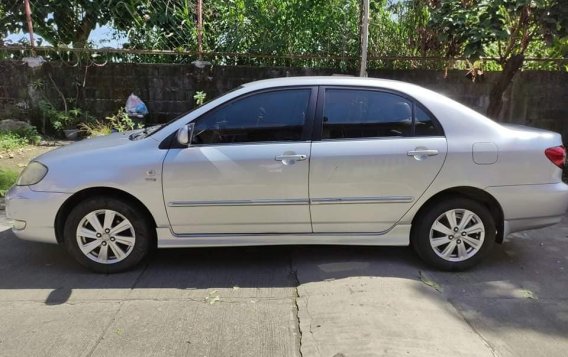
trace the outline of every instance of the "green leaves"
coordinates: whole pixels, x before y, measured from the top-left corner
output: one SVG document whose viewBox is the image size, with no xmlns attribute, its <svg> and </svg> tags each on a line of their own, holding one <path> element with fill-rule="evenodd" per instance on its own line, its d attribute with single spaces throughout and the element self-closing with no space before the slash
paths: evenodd
<svg viewBox="0 0 568 357">
<path fill-rule="evenodd" d="M 561 6 L 559 0 L 480 0 L 476 1 L 446 0 L 431 8 L 431 16 L 429 25 L 439 33 L 438 39 L 442 42 L 446 50 L 445 56 L 450 57 L 463 56 L 473 59 L 488 55 L 485 50 L 489 44 L 502 41 L 503 52 L 499 54 L 503 61 L 515 54 L 522 54 L 527 50 L 529 42 L 538 38 L 537 34 L 554 31 L 567 33 L 568 11 Z"/>
</svg>

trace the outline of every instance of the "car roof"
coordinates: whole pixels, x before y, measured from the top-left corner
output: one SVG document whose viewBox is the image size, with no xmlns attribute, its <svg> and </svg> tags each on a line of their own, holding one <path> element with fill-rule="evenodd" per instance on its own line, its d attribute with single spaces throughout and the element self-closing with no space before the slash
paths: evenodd
<svg viewBox="0 0 568 357">
<path fill-rule="evenodd" d="M 261 80 L 244 84 L 243 87 L 252 90 L 295 85 L 330 85 L 353 86 L 370 86 L 403 91 L 424 89 L 424 88 L 410 83 L 387 79 L 349 76 L 343 75 L 335 75 L 331 76 L 310 76 L 286 77 Z"/>
</svg>

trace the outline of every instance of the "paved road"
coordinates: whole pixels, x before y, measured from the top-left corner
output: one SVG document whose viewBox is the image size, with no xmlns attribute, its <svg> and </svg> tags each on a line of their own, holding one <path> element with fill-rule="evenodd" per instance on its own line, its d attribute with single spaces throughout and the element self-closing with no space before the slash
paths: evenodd
<svg viewBox="0 0 568 357">
<path fill-rule="evenodd" d="M 478 268 L 464 273 L 442 273 L 429 270 L 407 248 L 365 247 L 276 247 L 166 250 L 156 253 L 146 264 L 131 272 L 114 275 L 94 275 L 80 267 L 59 247 L 18 240 L 0 224 L 0 356 L 338 356 L 565 356 L 568 350 L 568 223 L 556 227 L 515 235 Z"/>
</svg>

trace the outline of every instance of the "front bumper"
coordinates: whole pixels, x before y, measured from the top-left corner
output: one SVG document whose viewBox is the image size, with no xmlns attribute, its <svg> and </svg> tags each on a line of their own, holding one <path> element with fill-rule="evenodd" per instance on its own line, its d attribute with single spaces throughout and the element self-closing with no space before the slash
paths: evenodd
<svg viewBox="0 0 568 357">
<path fill-rule="evenodd" d="M 485 190 L 496 198 L 501 205 L 503 211 L 505 223 L 505 236 L 510 233 L 524 230 L 541 228 L 559 223 L 565 214 L 568 208 L 568 185 L 562 182 L 553 184 L 499 186 L 489 187 Z"/>
<path fill-rule="evenodd" d="M 55 222 L 55 218 L 59 209 L 65 201 L 71 195 L 66 193 L 42 192 L 33 191 L 27 186 L 13 186 L 7 193 L 5 197 L 6 207 L 6 215 L 8 219 L 18 221 L 12 230 L 17 237 L 21 239 L 50 243 L 57 243 L 54 226 Z M 25 222 L 25 225 L 21 222 Z"/>
</svg>

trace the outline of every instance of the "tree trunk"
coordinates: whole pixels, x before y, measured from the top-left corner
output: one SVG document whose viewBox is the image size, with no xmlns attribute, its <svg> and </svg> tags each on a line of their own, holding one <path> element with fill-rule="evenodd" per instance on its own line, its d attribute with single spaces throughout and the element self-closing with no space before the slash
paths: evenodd
<svg viewBox="0 0 568 357">
<path fill-rule="evenodd" d="M 506 91 L 515 75 L 523 65 L 524 59 L 524 55 L 521 54 L 513 56 L 505 62 L 503 70 L 491 89 L 489 99 L 489 104 L 486 112 L 487 116 L 493 119 L 498 119 L 499 113 L 501 112 L 503 101 L 502 97 L 504 92 Z"/>
<path fill-rule="evenodd" d="M 97 17 L 96 13 L 91 12 L 87 12 L 85 16 L 79 25 L 74 37 L 73 44 L 73 48 L 85 48 L 87 44 L 88 39 L 91 32 L 95 27 L 97 22 Z"/>
</svg>

